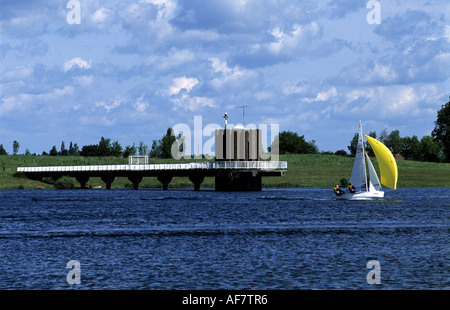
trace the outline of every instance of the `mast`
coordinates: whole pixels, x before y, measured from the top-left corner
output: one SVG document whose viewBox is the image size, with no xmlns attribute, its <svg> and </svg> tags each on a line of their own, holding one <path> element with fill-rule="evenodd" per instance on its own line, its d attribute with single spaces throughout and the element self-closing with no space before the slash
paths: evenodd
<svg viewBox="0 0 450 310">
<path fill-rule="evenodd" d="M 360 120 L 360 122 L 359 127 L 361 143 L 363 155 L 364 174 L 365 179 L 366 193 L 368 190 L 368 184 L 366 167 L 365 156 L 365 150 L 364 146 L 362 130 L 362 125 Z"/>
<path fill-rule="evenodd" d="M 235 108 L 242 108 L 243 110 L 243 124 L 241 125 L 245 126 L 245 108 L 250 108 L 250 106 L 244 105 L 240 106 L 235 106 Z"/>
</svg>

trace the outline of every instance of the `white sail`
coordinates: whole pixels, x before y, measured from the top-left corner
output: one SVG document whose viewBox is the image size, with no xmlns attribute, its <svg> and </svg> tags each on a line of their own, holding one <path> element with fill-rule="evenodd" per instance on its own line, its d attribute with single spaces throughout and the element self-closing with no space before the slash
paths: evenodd
<svg viewBox="0 0 450 310">
<path fill-rule="evenodd" d="M 350 181 L 355 188 L 359 190 L 363 188 L 365 191 L 366 187 L 366 170 L 364 157 L 364 153 L 362 137 L 361 131 L 362 131 L 360 123 L 360 130 L 358 134 L 358 141 L 356 153 L 353 168 L 351 174 Z"/>
<path fill-rule="evenodd" d="M 369 190 L 372 191 L 374 190 L 379 191 L 382 189 L 380 181 L 368 155 L 366 153 L 367 164 L 369 172 L 370 184 Z M 372 188 L 373 186 L 373 190 Z"/>
<path fill-rule="evenodd" d="M 361 122 L 360 121 L 356 154 L 350 180 L 351 184 L 358 190 L 354 193 L 349 191 L 342 194 L 338 194 L 335 199 L 340 200 L 356 200 L 379 199 L 384 197 L 384 192 L 382 189 L 380 180 L 368 155 L 365 153 L 363 139 Z M 365 136 L 375 153 L 380 167 L 380 175 L 384 185 L 393 188 L 395 188 L 397 180 L 397 168 L 395 160 L 389 150 L 377 140 L 368 136 Z M 366 164 L 369 172 L 369 176 L 367 175 L 366 168 Z M 380 163 L 380 156 L 383 160 L 381 162 L 383 166 Z M 384 178 L 383 175 L 383 168 L 384 170 Z"/>
</svg>

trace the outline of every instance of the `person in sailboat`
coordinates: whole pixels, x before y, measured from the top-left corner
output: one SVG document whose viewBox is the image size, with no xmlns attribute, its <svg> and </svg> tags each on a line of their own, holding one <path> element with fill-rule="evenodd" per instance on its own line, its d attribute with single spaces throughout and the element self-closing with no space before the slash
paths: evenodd
<svg viewBox="0 0 450 310">
<path fill-rule="evenodd" d="M 356 193 L 356 189 L 353 185 L 351 181 L 349 184 L 349 192 L 353 194 L 354 193 Z"/>
<path fill-rule="evenodd" d="M 339 185 L 337 185 L 334 187 L 334 191 L 337 196 L 340 196 L 344 194 L 346 192 L 342 190 L 339 188 Z"/>
</svg>

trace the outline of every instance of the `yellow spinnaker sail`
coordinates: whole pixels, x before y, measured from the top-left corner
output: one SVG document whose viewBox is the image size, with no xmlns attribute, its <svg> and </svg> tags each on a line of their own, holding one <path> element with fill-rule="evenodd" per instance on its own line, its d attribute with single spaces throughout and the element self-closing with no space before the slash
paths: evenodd
<svg viewBox="0 0 450 310">
<path fill-rule="evenodd" d="M 380 179 L 382 184 L 392 189 L 396 189 L 396 187 L 398 176 L 398 172 L 397 165 L 395 159 L 393 155 L 390 151 L 384 144 L 377 140 L 369 136 L 364 135 L 368 141 L 372 148 L 379 164 L 380 170 Z"/>
</svg>

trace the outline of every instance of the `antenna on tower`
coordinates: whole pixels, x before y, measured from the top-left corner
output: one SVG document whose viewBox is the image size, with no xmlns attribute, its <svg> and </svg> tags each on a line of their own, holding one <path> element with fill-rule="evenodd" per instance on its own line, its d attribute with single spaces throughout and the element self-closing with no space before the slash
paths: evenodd
<svg viewBox="0 0 450 310">
<path fill-rule="evenodd" d="M 227 125 L 228 115 L 226 111 L 223 117 L 225 120 L 225 131 L 227 129 Z"/>
<path fill-rule="evenodd" d="M 235 106 L 235 108 L 242 108 L 243 110 L 243 126 L 245 126 L 245 108 L 250 108 L 252 107 L 245 105 L 241 105 L 243 106 Z"/>
</svg>

